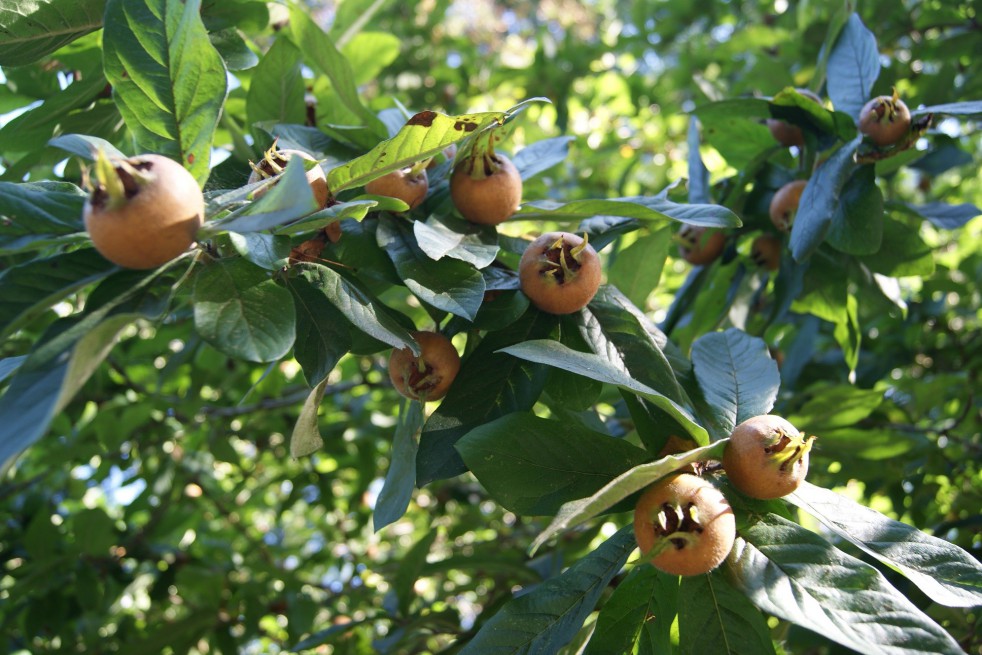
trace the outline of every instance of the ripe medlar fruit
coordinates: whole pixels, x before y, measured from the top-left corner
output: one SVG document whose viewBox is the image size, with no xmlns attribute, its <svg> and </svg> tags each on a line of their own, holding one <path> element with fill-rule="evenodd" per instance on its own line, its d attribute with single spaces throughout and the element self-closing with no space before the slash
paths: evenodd
<svg viewBox="0 0 982 655">
<path fill-rule="evenodd" d="M 903 140 L 910 131 L 911 121 L 911 116 L 907 105 L 900 99 L 895 90 L 893 96 L 879 96 L 871 100 L 862 108 L 857 123 L 859 131 L 877 145 L 882 147 L 895 144 Z"/>
<path fill-rule="evenodd" d="M 454 168 L 450 181 L 450 193 L 453 204 L 464 218 L 473 223 L 485 225 L 497 225 L 508 219 L 518 209 L 522 195 L 522 179 L 516 167 L 507 157 L 489 150 L 482 156 L 465 158 Z"/>
<path fill-rule="evenodd" d="M 733 545 L 736 532 L 733 511 L 721 492 L 705 479 L 688 473 L 681 473 L 661 480 L 647 489 L 637 503 L 634 515 L 634 533 L 643 557 L 660 570 L 672 575 L 700 575 L 715 569 L 728 555 Z"/>
<path fill-rule="evenodd" d="M 766 120 L 766 124 L 775 140 L 785 147 L 795 146 L 800 147 L 804 146 L 805 140 L 801 128 L 783 120 L 770 118 Z M 797 88 L 797 92 L 820 105 L 822 105 L 821 99 L 815 94 L 807 89 Z"/>
<path fill-rule="evenodd" d="M 733 486 L 746 495 L 760 499 L 770 499 L 782 497 L 794 491 L 807 476 L 810 452 L 815 436 L 806 438 L 785 419 L 774 415 L 760 415 L 746 420 L 735 427 L 725 448 L 722 462 L 724 470 Z"/>
<path fill-rule="evenodd" d="M 294 149 L 278 149 L 275 141 L 272 146 L 265 152 L 263 158 L 256 164 L 249 163 L 253 170 L 247 182 L 251 184 L 261 180 L 276 177 L 281 174 L 292 157 L 298 157 L 307 161 L 317 161 L 313 157 L 305 152 Z M 330 200 L 330 192 L 328 188 L 326 176 L 321 166 L 315 165 L 306 171 L 306 177 L 310 186 L 319 209 L 326 207 Z M 272 185 L 258 188 L 253 194 L 254 200 L 262 197 Z"/>
<path fill-rule="evenodd" d="M 460 357 L 452 343 L 448 338 L 437 332 L 418 331 L 411 334 L 420 347 L 421 354 L 417 357 L 409 348 L 395 349 L 390 356 L 388 370 L 391 382 L 399 393 L 405 397 L 423 402 L 441 399 L 445 396 L 460 369 Z"/>
<path fill-rule="evenodd" d="M 780 267 L 780 263 L 782 248 L 782 241 L 779 237 L 772 235 L 766 234 L 757 237 L 753 242 L 751 248 L 751 258 L 756 265 L 769 271 L 776 271 Z"/>
<path fill-rule="evenodd" d="M 800 204 L 800 199 L 807 184 L 806 180 L 794 180 L 781 187 L 772 198 L 769 208 L 769 215 L 772 223 L 779 231 L 786 232 L 791 229 Z"/>
<path fill-rule="evenodd" d="M 408 205 L 410 210 L 414 209 L 422 203 L 429 189 L 428 178 L 425 168 L 417 171 L 412 167 L 406 167 L 370 181 L 364 187 L 366 193 L 395 198 L 403 201 Z"/>
<path fill-rule="evenodd" d="M 554 314 L 568 314 L 578 311 L 587 305 L 597 292 L 601 279 L 601 269 L 599 257 L 587 240 L 574 234 L 563 232 L 548 232 L 535 239 L 525 250 L 519 264 L 519 277 L 521 289 L 536 307 L 543 311 Z"/>
<path fill-rule="evenodd" d="M 721 255 L 724 249 L 726 240 L 722 231 L 688 224 L 683 224 L 675 238 L 678 244 L 679 252 L 683 259 L 694 265 L 705 265 L 711 263 Z"/>
<path fill-rule="evenodd" d="M 194 241 L 204 217 L 205 207 L 202 192 L 195 178 L 179 163 L 158 154 L 144 154 L 129 159 L 110 161 L 102 155 L 96 165 L 96 179 L 91 193 L 84 206 L 83 220 L 94 246 L 100 254 L 117 265 L 132 269 L 149 269 L 158 267 L 185 252 Z"/>
</svg>

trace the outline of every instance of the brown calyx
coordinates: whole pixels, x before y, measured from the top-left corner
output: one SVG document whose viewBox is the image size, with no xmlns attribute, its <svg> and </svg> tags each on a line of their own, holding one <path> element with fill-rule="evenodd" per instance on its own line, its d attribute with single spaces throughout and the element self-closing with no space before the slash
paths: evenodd
<svg viewBox="0 0 982 655">
<path fill-rule="evenodd" d="M 575 278 L 575 274 L 581 267 L 578 256 L 582 249 L 570 245 L 564 238 L 560 237 L 557 241 L 548 248 L 542 255 L 543 266 L 540 274 L 544 276 L 551 276 L 559 286 Z"/>
<path fill-rule="evenodd" d="M 667 502 L 662 504 L 653 524 L 656 538 L 665 538 L 678 550 L 683 549 L 691 540 L 682 535 L 698 534 L 703 532 L 703 527 L 700 525 L 694 503 L 690 502 L 683 506 L 675 505 Z"/>
</svg>

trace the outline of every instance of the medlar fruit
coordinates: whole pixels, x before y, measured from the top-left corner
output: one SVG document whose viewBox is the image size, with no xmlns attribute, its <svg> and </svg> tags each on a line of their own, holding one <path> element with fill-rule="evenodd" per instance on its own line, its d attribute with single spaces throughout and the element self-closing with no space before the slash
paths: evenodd
<svg viewBox="0 0 982 655">
<path fill-rule="evenodd" d="M 782 497 L 794 491 L 807 476 L 810 452 L 815 436 L 806 438 L 785 419 L 774 415 L 761 415 L 746 420 L 735 427 L 725 448 L 722 462 L 724 470 L 733 486 L 746 495 L 760 499 L 770 499 Z"/>
<path fill-rule="evenodd" d="M 893 145 L 903 140 L 910 131 L 911 121 L 911 116 L 907 106 L 894 91 L 894 96 L 879 96 L 869 101 L 861 110 L 857 124 L 859 131 L 875 144 L 882 147 Z"/>
<path fill-rule="evenodd" d="M 394 171 L 367 183 L 364 188 L 367 193 L 377 195 L 396 198 L 406 203 L 411 211 L 422 203 L 429 189 L 428 176 L 425 169 L 416 171 L 411 167 L 407 167 L 400 170 Z"/>
<path fill-rule="evenodd" d="M 525 250 L 519 264 L 519 278 L 521 289 L 536 307 L 543 311 L 554 314 L 568 314 L 578 311 L 587 305 L 596 293 L 601 282 L 601 269 L 599 257 L 587 240 L 574 234 L 563 232 L 548 232 L 535 239 Z"/>
<path fill-rule="evenodd" d="M 699 226 L 684 224 L 677 234 L 675 239 L 678 244 L 679 252 L 683 259 L 693 265 L 705 265 L 711 263 L 721 255 L 725 247 L 726 239 L 722 231 Z"/>
<path fill-rule="evenodd" d="M 443 398 L 446 394 L 459 371 L 461 363 L 459 355 L 449 339 L 438 332 L 418 331 L 411 333 L 420 348 L 421 354 L 416 357 L 409 348 L 392 350 L 388 365 L 388 370 L 391 382 L 397 391 L 405 397 L 425 402 Z"/>
<path fill-rule="evenodd" d="M 298 157 L 307 161 L 316 161 L 313 157 L 305 152 L 294 149 L 286 149 L 280 150 L 275 143 L 265 152 L 263 158 L 256 164 L 249 163 L 253 170 L 248 180 L 250 184 L 269 178 L 274 178 L 281 174 L 292 157 Z M 326 175 L 320 166 L 316 165 L 306 171 L 306 177 L 320 210 L 328 205 L 331 196 L 327 182 Z M 253 194 L 254 200 L 262 197 L 272 185 L 259 188 Z"/>
<path fill-rule="evenodd" d="M 776 236 L 766 234 L 757 237 L 752 243 L 750 257 L 756 265 L 769 271 L 776 271 L 780 266 L 781 253 L 783 244 L 781 239 Z"/>
<path fill-rule="evenodd" d="M 683 473 L 665 478 L 648 488 L 639 499 L 634 512 L 634 533 L 643 557 L 660 570 L 672 575 L 700 575 L 715 569 L 729 554 L 735 539 L 735 519 L 732 509 L 721 492 L 705 479 L 688 473 Z"/>
<path fill-rule="evenodd" d="M 786 232 L 791 229 L 800 204 L 800 199 L 807 184 L 806 180 L 794 180 L 781 187 L 774 195 L 769 206 L 769 215 L 772 223 L 779 231 Z"/>
<path fill-rule="evenodd" d="M 194 241 L 204 217 L 205 207 L 202 192 L 195 178 L 179 163 L 158 154 L 144 154 L 129 159 L 110 161 L 102 155 L 96 165 L 96 180 L 83 209 L 84 224 L 96 250 L 107 259 L 120 266 L 132 269 L 149 269 L 158 267 L 185 252 Z"/>
<path fill-rule="evenodd" d="M 485 225 L 497 225 L 511 217 L 518 208 L 522 198 L 522 179 L 516 167 L 507 157 L 489 150 L 484 156 L 464 158 L 454 169 L 450 181 L 450 193 L 453 204 L 464 218 L 473 223 Z"/>
</svg>

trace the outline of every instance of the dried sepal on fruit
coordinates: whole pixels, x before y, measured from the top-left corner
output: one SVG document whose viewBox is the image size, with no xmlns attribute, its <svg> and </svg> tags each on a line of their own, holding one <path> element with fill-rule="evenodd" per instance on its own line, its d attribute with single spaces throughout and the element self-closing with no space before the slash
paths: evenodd
<svg viewBox="0 0 982 655">
<path fill-rule="evenodd" d="M 716 260 L 722 253 L 726 244 L 726 237 L 722 231 L 701 226 L 685 224 L 679 230 L 674 238 L 678 246 L 679 253 L 684 260 L 694 265 L 706 265 Z"/>
<path fill-rule="evenodd" d="M 857 123 L 859 131 L 875 144 L 881 147 L 890 146 L 905 140 L 911 128 L 911 115 L 908 107 L 899 97 L 895 88 L 892 96 L 879 96 L 871 100 L 861 109 Z"/>
<path fill-rule="evenodd" d="M 493 150 L 493 137 L 488 137 L 487 143 L 475 145 L 469 155 L 457 161 L 450 178 L 450 193 L 453 204 L 464 218 L 473 223 L 485 225 L 498 225 L 512 216 L 519 207 L 522 196 L 522 180 L 518 170 L 509 158 Z"/>
<path fill-rule="evenodd" d="M 640 497 L 634 511 L 634 533 L 643 558 L 660 570 L 673 575 L 700 575 L 715 569 L 727 556 L 732 548 L 736 534 L 734 513 L 723 494 L 706 479 L 687 473 L 681 473 L 661 480 L 650 487 Z"/>
<path fill-rule="evenodd" d="M 276 178 L 283 172 L 291 158 L 297 157 L 308 162 L 318 161 L 306 152 L 294 149 L 279 149 L 275 140 L 270 148 L 264 152 L 262 159 L 256 163 L 250 162 L 251 173 L 247 183 L 252 184 L 262 180 Z M 325 208 L 331 202 L 331 196 L 327 182 L 326 175 L 320 165 L 313 165 L 306 170 L 306 177 L 319 209 Z M 263 196 L 275 182 L 262 187 L 253 192 L 253 198 L 257 199 Z"/>
<path fill-rule="evenodd" d="M 587 305 L 597 292 L 601 281 L 601 267 L 599 257 L 587 238 L 565 232 L 548 232 L 535 239 L 525 250 L 519 264 L 519 277 L 521 289 L 536 307 L 543 311 L 554 314 L 568 314 L 578 311 Z"/>
<path fill-rule="evenodd" d="M 390 380 L 398 392 L 405 397 L 423 402 L 441 399 L 445 396 L 460 369 L 461 363 L 458 352 L 448 338 L 438 332 L 418 331 L 411 333 L 420 348 L 420 355 L 416 355 L 408 348 L 394 349 L 389 357 L 388 369 Z"/>
<path fill-rule="evenodd" d="M 807 184 L 807 180 L 794 180 L 782 186 L 774 195 L 769 206 L 769 216 L 774 227 L 783 232 L 789 231 L 793 225 L 800 203 L 801 197 Z"/>
<path fill-rule="evenodd" d="M 145 154 L 126 159 L 110 160 L 100 150 L 93 172 L 87 175 L 91 192 L 83 208 L 84 224 L 95 248 L 107 259 L 120 266 L 133 269 L 149 269 L 158 267 L 184 253 L 194 241 L 204 219 L 205 206 L 201 189 L 192 175 L 177 162 L 158 154 Z"/>
<path fill-rule="evenodd" d="M 807 474 L 809 462 L 809 453 L 815 437 L 805 437 L 789 422 L 781 417 L 773 415 L 760 415 L 746 420 L 735 427 L 724 450 L 723 467 L 732 485 L 746 495 L 761 499 L 770 499 L 782 497 L 794 491 L 804 480 Z"/>
</svg>

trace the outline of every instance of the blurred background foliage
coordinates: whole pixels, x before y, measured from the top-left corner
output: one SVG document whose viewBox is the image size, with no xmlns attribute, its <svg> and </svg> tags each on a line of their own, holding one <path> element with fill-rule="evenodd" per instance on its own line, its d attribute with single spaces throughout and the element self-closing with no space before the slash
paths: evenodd
<svg viewBox="0 0 982 655">
<path fill-rule="evenodd" d="M 524 551 L 545 520 L 519 518 L 491 502 L 470 474 L 418 489 L 406 517 L 377 534 L 372 530 L 372 508 L 388 464 L 399 402 L 388 384 L 381 356 L 347 356 L 331 376 L 320 420 L 326 446 L 309 459 L 292 460 L 286 440 L 309 388 L 294 360 L 263 367 L 232 360 L 186 333 L 187 298 L 172 323 L 132 328 L 45 438 L 21 457 L 0 484 L 3 520 L 0 542 L 0 648 L 12 653 L 284 652 L 298 644 L 336 653 L 442 652 L 515 589 L 547 578 L 609 536 L 619 520 L 570 535 L 529 562 Z M 437 108 L 450 114 L 503 109 L 534 95 L 552 100 L 529 108 L 505 148 L 514 151 L 548 136 L 574 136 L 567 162 L 530 181 L 525 197 L 573 199 L 652 194 L 688 175 L 690 111 L 710 101 L 741 96 L 771 96 L 787 86 L 822 89 L 817 72 L 830 22 L 853 8 L 876 35 L 883 59 L 877 94 L 896 88 L 911 107 L 982 98 L 982 78 L 972 69 L 982 43 L 978 1 L 924 0 L 805 1 L 695 0 L 688 2 L 425 0 L 412 2 L 308 2 L 311 14 L 352 60 L 364 98 L 373 110 Z M 829 325 L 805 314 L 763 334 L 784 361 L 782 392 L 775 410 L 820 438 L 810 478 L 979 554 L 982 550 L 982 420 L 980 416 L 982 223 L 978 217 L 956 232 L 911 222 L 931 249 L 936 266 L 930 275 L 900 278 L 906 314 L 895 306 L 861 305 L 862 354 L 852 375 Z M 979 202 L 981 142 L 977 122 L 946 120 L 933 127 L 934 153 L 882 179 L 888 203 Z M 97 74 L 100 32 L 94 32 L 35 65 L 3 69 L 0 110 L 10 111 L 62 92 L 71 76 Z M 52 133 L 42 116 L 20 127 L 9 114 L 0 150 L 4 181 L 77 176 L 76 165 L 51 149 L 36 149 Z M 210 30 L 237 27 L 250 49 L 260 53 L 271 44 L 283 14 L 275 4 L 205 2 L 203 15 Z M 123 141 L 121 123 L 101 85 L 94 85 L 58 128 Z M 662 322 L 691 268 L 663 244 L 667 257 L 657 288 L 651 281 L 639 301 L 655 321 Z M 935 609 L 932 616 L 977 653 L 982 615 Z M 344 121 L 328 83 L 305 70 L 316 124 Z M 21 356 L 49 322 L 73 309 L 58 306 L 0 345 L 2 357 Z M 245 100 L 253 68 L 237 69 L 224 120 L 245 124 Z M 632 242 L 651 236 L 645 227 L 623 239 L 608 257 L 608 276 L 630 276 Z M 714 184 L 738 172 L 709 145 L 700 148 Z M 215 144 L 240 168 L 248 150 L 223 128 Z M 791 634 L 793 652 L 841 652 L 811 635 Z M 598 420 L 615 422 L 613 394 L 599 405 Z"/>
</svg>

